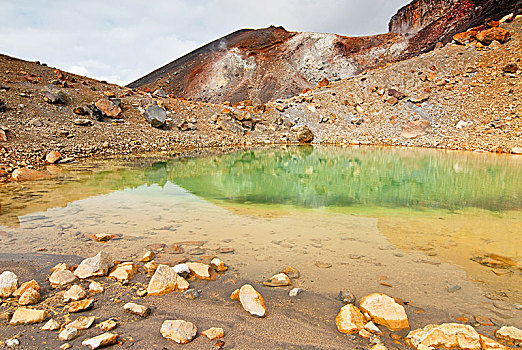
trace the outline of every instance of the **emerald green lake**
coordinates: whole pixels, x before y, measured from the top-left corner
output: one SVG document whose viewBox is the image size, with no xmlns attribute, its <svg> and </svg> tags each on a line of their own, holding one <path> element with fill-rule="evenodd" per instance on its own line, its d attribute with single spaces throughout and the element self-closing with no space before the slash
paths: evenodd
<svg viewBox="0 0 522 350">
<path fill-rule="evenodd" d="M 521 253 L 522 249 L 522 157 L 518 156 L 368 147 L 335 148 L 331 147 L 283 147 L 198 157 L 120 159 L 73 164 L 50 168 L 58 176 L 54 179 L 28 183 L 12 183 L 0 187 L 0 252 L 36 252 L 45 249 L 46 253 L 89 255 L 104 249 L 119 259 L 133 259 L 149 249 L 156 249 L 158 262 L 175 263 L 181 259 L 198 260 L 201 254 L 220 256 L 240 277 L 261 282 L 288 264 L 295 267 L 302 273 L 297 285 L 308 291 L 332 295 L 342 288 L 348 288 L 360 294 L 381 291 L 427 306 L 434 305 L 471 311 L 479 308 L 481 315 L 496 317 L 493 309 L 483 308 L 484 303 L 504 303 L 509 310 L 522 301 Z M 500 256 L 510 262 L 509 266 L 497 270 L 470 259 L 484 256 Z M 88 236 L 94 233 L 111 233 L 119 237 L 105 244 L 93 241 Z M 202 241 L 197 250 L 188 243 L 181 244 L 184 254 L 174 254 L 172 244 L 187 241 Z M 519 317 L 516 311 L 506 311 L 502 318 Z M 452 284 L 460 287 L 457 292 L 447 292 Z M 318 262 L 329 264 L 331 268 L 320 268 Z M 381 284 L 383 276 L 391 287 Z"/>
</svg>

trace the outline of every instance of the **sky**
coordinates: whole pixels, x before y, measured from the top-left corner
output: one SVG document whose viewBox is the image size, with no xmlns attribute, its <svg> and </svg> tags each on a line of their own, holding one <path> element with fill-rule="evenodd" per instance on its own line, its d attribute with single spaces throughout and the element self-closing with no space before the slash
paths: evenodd
<svg viewBox="0 0 522 350">
<path fill-rule="evenodd" d="M 397 0 L 172 0 L 12 0 L 0 0 L 0 53 L 28 60 L 44 62 L 53 67 L 118 84 L 125 85 L 154 70 L 211 41 L 242 28 L 262 28 L 270 25 L 283 26 L 288 30 L 296 31 L 334 33 L 349 36 L 368 35 L 387 32 L 387 25 L 392 15 L 409 1 Z"/>
</svg>

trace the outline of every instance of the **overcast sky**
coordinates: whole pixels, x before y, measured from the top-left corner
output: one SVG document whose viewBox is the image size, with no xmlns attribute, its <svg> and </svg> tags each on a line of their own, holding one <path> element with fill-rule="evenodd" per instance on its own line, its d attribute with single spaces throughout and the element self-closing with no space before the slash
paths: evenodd
<svg viewBox="0 0 522 350">
<path fill-rule="evenodd" d="M 333 33 L 351 36 L 386 33 L 389 19 L 398 9 L 409 2 L 404 0 L 175 0 L 15 0 L 0 0 L 0 53 L 30 60 L 38 60 L 67 71 L 124 85 L 177 58 L 215 39 L 241 28 L 262 28 L 270 25 L 283 26 L 288 30 Z"/>
</svg>

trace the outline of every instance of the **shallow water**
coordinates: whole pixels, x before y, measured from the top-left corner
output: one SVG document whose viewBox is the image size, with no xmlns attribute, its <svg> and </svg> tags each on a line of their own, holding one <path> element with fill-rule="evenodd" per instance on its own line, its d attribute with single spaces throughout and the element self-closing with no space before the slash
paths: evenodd
<svg viewBox="0 0 522 350">
<path fill-rule="evenodd" d="M 209 157 L 162 160 L 146 159 L 103 161 L 50 168 L 57 173 L 57 179 L 0 186 L 2 210 L 0 217 L 0 252 L 45 251 L 49 253 L 91 255 L 102 249 L 112 252 L 115 258 L 131 258 L 142 254 L 149 248 L 160 249 L 159 261 L 174 263 L 182 258 L 199 259 L 200 253 L 219 256 L 232 266 L 233 273 L 247 279 L 262 281 L 287 265 L 295 266 L 302 274 L 295 284 L 307 290 L 334 296 L 340 289 L 351 289 L 358 297 L 377 290 L 408 300 L 420 307 L 435 307 L 467 314 L 476 314 L 517 323 L 521 318 L 514 305 L 522 302 L 521 248 L 522 218 L 522 157 L 514 156 L 401 149 L 359 148 L 289 147 L 285 148 L 247 151 Z M 500 269 L 481 265 L 469 258 L 495 254 L 511 259 L 513 266 Z M 94 233 L 110 233 L 119 236 L 106 244 L 93 241 L 87 236 Z M 205 241 L 200 247 L 183 243 L 184 254 L 174 254 L 172 243 L 184 241 Z M 221 248 L 234 248 L 234 254 L 222 254 Z M 329 268 L 318 268 L 317 262 L 332 264 Z"/>
</svg>

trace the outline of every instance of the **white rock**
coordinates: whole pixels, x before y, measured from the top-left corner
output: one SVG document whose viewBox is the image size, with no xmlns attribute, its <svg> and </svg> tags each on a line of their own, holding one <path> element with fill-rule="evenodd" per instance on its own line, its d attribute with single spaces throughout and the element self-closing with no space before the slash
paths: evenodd
<svg viewBox="0 0 522 350">
<path fill-rule="evenodd" d="M 31 305 L 35 304 L 39 302 L 41 297 L 39 292 L 32 288 L 28 288 L 20 297 L 18 301 L 20 305 Z"/>
<path fill-rule="evenodd" d="M 78 285 L 73 285 L 70 289 L 65 292 L 63 296 L 63 301 L 66 303 L 72 301 L 77 301 L 83 299 L 87 297 L 86 293 L 82 287 Z"/>
<path fill-rule="evenodd" d="M 54 319 L 50 319 L 45 325 L 40 328 L 43 330 L 47 330 L 51 331 L 58 330 L 60 327 L 59 323 L 55 320 Z"/>
<path fill-rule="evenodd" d="M 12 347 L 19 346 L 20 344 L 19 340 L 15 338 L 11 339 L 8 339 L 5 343 L 6 346 L 8 347 Z"/>
<path fill-rule="evenodd" d="M 4 271 L 0 276 L 0 297 L 5 298 L 7 298 L 11 296 L 16 290 L 18 286 L 18 280 L 17 275 L 10 271 Z"/>
<path fill-rule="evenodd" d="M 47 315 L 46 310 L 39 310 L 31 309 L 20 307 L 14 313 L 10 321 L 10 325 L 26 324 L 39 323 L 44 321 Z"/>
<path fill-rule="evenodd" d="M 74 275 L 81 279 L 83 279 L 95 276 L 105 276 L 113 265 L 112 260 L 108 254 L 104 252 L 99 252 L 96 256 L 83 260 L 74 272 Z"/>
<path fill-rule="evenodd" d="M 137 272 L 137 266 L 132 262 L 126 262 L 121 264 L 120 264 L 113 269 L 109 275 L 110 278 L 113 278 L 121 282 L 128 282 Z"/>
<path fill-rule="evenodd" d="M 89 291 L 93 293 L 100 293 L 104 292 L 104 288 L 101 283 L 94 281 L 89 284 Z"/>
<path fill-rule="evenodd" d="M 107 332 L 95 337 L 89 339 L 83 340 L 82 345 L 90 347 L 92 349 L 96 349 L 114 344 L 117 342 L 118 336 L 119 335 L 115 334 Z"/>
<path fill-rule="evenodd" d="M 227 270 L 228 268 L 223 261 L 218 258 L 213 258 L 211 261 L 211 265 L 215 270 L 219 272 L 223 272 Z"/>
<path fill-rule="evenodd" d="M 504 326 L 495 332 L 495 336 L 499 339 L 513 345 L 518 346 L 522 345 L 522 330 L 512 326 Z"/>
<path fill-rule="evenodd" d="M 127 303 L 124 305 L 124 309 L 126 312 L 138 315 L 142 317 L 146 317 L 150 314 L 150 310 L 148 307 L 141 305 L 133 303 Z"/>
<path fill-rule="evenodd" d="M 69 328 L 66 328 L 59 333 L 58 338 L 63 341 L 69 341 L 74 339 L 79 336 L 79 331 L 75 328 L 71 328 L 73 327 Z"/>
<path fill-rule="evenodd" d="M 289 296 L 291 297 L 295 297 L 302 292 L 302 289 L 297 287 L 292 289 L 289 292 Z"/>
<path fill-rule="evenodd" d="M 239 293 L 239 300 L 243 308 L 253 316 L 264 317 L 266 314 L 266 309 L 263 297 L 249 284 L 245 284 L 240 288 Z"/>
<path fill-rule="evenodd" d="M 286 286 L 291 285 L 291 282 L 288 276 L 284 273 L 280 273 L 271 277 L 268 281 L 264 282 L 265 285 L 273 287 Z"/>
<path fill-rule="evenodd" d="M 58 270 L 53 272 L 49 278 L 49 281 L 53 287 L 63 287 L 69 284 L 73 283 L 78 280 L 77 279 L 76 277 L 71 271 L 67 270 Z"/>
<path fill-rule="evenodd" d="M 196 336 L 197 330 L 196 326 L 193 323 L 182 320 L 167 320 L 163 322 L 163 323 L 160 331 L 163 337 L 174 341 L 180 344 L 185 344 L 189 342 Z"/>
<path fill-rule="evenodd" d="M 187 265 L 182 263 L 183 264 L 178 264 L 173 267 L 173 268 L 175 272 L 176 273 L 181 275 L 186 274 L 190 274 L 190 270 L 188 266 Z"/>
</svg>

